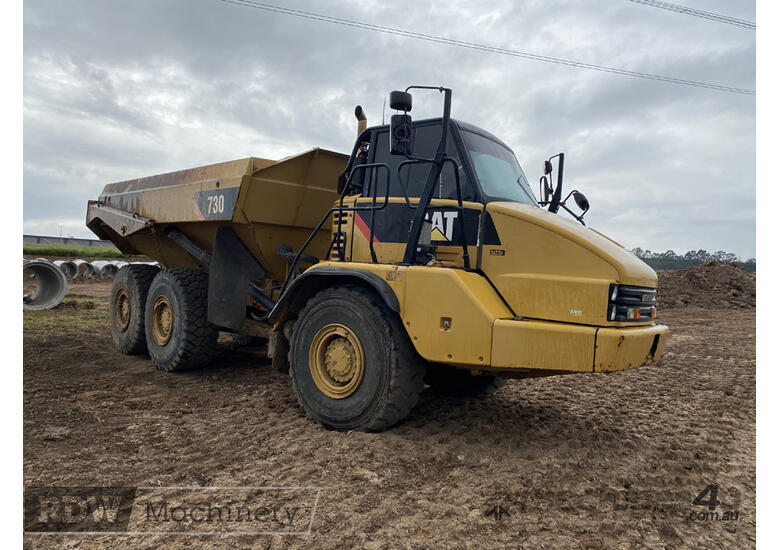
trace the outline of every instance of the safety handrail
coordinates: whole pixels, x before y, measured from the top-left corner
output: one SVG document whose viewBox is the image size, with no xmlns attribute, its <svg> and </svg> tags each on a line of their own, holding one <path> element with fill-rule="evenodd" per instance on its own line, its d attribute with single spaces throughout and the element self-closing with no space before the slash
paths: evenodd
<svg viewBox="0 0 780 550">
<path fill-rule="evenodd" d="M 332 249 L 339 239 L 341 232 L 341 226 L 342 212 L 372 211 L 372 220 L 369 244 L 373 262 L 377 263 L 376 257 L 373 247 L 373 212 L 385 208 L 389 202 L 390 176 L 389 166 L 385 163 L 370 163 L 355 166 L 350 173 L 340 195 L 338 207 L 331 207 L 326 213 L 297 252 L 289 267 L 287 275 L 280 291 L 280 298 L 284 293 L 289 285 L 300 257 L 327 220 L 331 218 L 334 212 L 339 211 L 337 231 L 333 238 L 327 251 L 326 258 L 330 255 Z M 376 186 L 374 187 L 371 206 L 360 206 L 344 207 L 343 200 L 349 188 L 349 183 L 358 170 L 381 167 L 386 169 L 386 177 L 385 194 L 383 203 L 376 205 Z M 344 261 L 344 249 L 339 245 L 339 260 Z"/>
<path fill-rule="evenodd" d="M 465 228 L 465 217 L 463 205 L 461 183 L 457 161 L 451 157 L 445 156 L 442 160 L 442 165 L 450 161 L 453 165 L 456 182 L 456 186 L 459 216 L 461 220 L 460 229 L 462 240 L 464 267 L 466 270 L 470 270 L 470 261 L 467 246 Z M 400 162 L 397 169 L 399 183 L 404 196 L 406 206 L 415 211 L 418 206 L 411 203 L 408 193 L 406 184 L 401 177 L 401 171 L 404 166 L 409 166 L 413 164 L 429 163 L 433 163 L 434 159 L 428 159 L 414 158 Z M 440 209 L 445 207 L 427 204 L 426 210 L 431 210 Z M 408 170 L 407 182 L 410 175 L 411 170 Z"/>
</svg>

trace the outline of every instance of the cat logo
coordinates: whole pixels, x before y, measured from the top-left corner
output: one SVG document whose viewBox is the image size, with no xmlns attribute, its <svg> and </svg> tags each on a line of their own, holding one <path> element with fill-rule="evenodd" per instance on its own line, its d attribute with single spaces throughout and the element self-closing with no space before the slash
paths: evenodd
<svg viewBox="0 0 780 550">
<path fill-rule="evenodd" d="M 455 221 L 458 216 L 458 211 L 438 211 L 426 214 L 426 220 L 431 222 L 431 241 L 451 241 L 453 237 Z"/>
</svg>

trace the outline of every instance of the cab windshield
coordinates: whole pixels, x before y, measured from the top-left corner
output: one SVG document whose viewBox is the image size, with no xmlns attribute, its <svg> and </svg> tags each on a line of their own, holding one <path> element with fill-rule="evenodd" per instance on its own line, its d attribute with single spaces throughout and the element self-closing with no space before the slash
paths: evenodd
<svg viewBox="0 0 780 550">
<path fill-rule="evenodd" d="M 536 200 L 525 176 L 513 152 L 499 143 L 470 131 L 462 131 L 462 135 L 466 148 L 487 201 L 512 201 L 537 206 Z"/>
</svg>

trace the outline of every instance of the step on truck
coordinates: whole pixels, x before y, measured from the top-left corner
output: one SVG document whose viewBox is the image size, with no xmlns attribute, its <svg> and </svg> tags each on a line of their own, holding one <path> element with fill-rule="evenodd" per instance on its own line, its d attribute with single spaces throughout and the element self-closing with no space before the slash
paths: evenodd
<svg viewBox="0 0 780 550">
<path fill-rule="evenodd" d="M 619 371 L 653 363 L 662 356 L 669 329 L 655 322 L 657 273 L 619 244 L 584 224 L 588 199 L 577 189 L 563 195 L 564 153 L 546 159 L 537 198 L 511 149 L 488 131 L 450 117 L 452 90 L 440 87 L 413 86 L 390 94 L 391 124 L 369 127 L 361 107 L 355 109 L 359 133 L 349 156 L 318 148 L 279 161 L 253 157 L 106 185 L 97 200 L 88 202 L 86 224 L 99 238 L 111 240 L 123 253 L 147 255 L 161 265 L 125 265 L 115 278 L 110 300 L 110 328 L 114 342 L 123 354 L 148 354 L 157 369 L 173 372 L 205 366 L 216 354 L 219 331 L 267 338 L 272 366 L 289 374 L 300 404 L 311 418 L 332 429 L 381 431 L 409 415 L 426 384 L 435 392 L 473 396 L 489 394 L 510 378 Z M 412 120 L 412 89 L 443 94 L 443 115 L 437 118 Z"/>
</svg>

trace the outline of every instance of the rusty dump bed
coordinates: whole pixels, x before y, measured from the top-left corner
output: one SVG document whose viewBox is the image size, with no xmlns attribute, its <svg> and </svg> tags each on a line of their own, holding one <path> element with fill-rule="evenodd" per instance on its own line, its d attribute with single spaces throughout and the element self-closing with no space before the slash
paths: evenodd
<svg viewBox="0 0 780 550">
<path fill-rule="evenodd" d="M 264 267 L 272 279 L 281 280 L 286 275 L 287 261 L 276 256 L 279 245 L 288 245 L 298 249 L 337 198 L 337 181 L 347 162 L 349 156 L 318 148 L 303 153 L 277 161 L 252 157 L 106 185 L 97 201 L 89 201 L 86 224 L 99 238 L 111 240 L 123 253 L 148 255 L 167 267 L 202 267 L 195 258 L 165 235 L 165 231 L 172 226 L 185 235 L 197 246 L 212 254 L 217 228 L 229 225 Z M 326 223 L 307 249 L 308 254 L 324 258 L 330 241 L 330 224 Z"/>
</svg>

